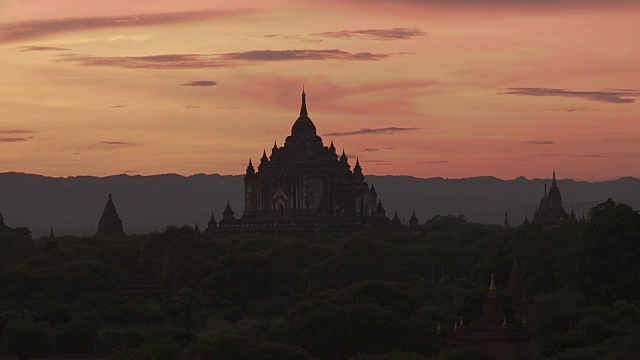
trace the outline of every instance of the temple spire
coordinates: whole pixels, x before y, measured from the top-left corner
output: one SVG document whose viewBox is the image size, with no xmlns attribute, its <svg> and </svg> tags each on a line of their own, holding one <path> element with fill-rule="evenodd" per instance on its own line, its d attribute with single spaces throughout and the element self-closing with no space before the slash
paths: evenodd
<svg viewBox="0 0 640 360">
<path fill-rule="evenodd" d="M 108 199 L 101 217 L 98 224 L 98 230 L 96 236 L 119 237 L 126 237 L 122 226 L 122 222 L 118 214 L 112 199 L 112 195 L 109 193 Z"/>
<path fill-rule="evenodd" d="M 556 179 L 556 173 L 554 169 L 553 174 L 552 183 L 552 187 L 553 187 L 557 186 Z"/>
<path fill-rule="evenodd" d="M 494 291 L 494 292 L 496 291 L 496 287 L 495 283 L 494 274 L 492 274 L 491 277 L 490 291 Z"/>
<path fill-rule="evenodd" d="M 303 87 L 302 96 L 302 100 L 300 114 L 301 117 L 308 117 L 308 114 L 306 106 L 306 95 L 304 89 L 304 85 Z"/>
</svg>

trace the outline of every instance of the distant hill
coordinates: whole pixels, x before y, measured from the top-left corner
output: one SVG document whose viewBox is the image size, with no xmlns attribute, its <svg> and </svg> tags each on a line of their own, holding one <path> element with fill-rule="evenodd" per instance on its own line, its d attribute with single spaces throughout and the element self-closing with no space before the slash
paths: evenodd
<svg viewBox="0 0 640 360">
<path fill-rule="evenodd" d="M 218 221 L 228 200 L 238 218 L 244 209 L 243 176 L 200 175 L 186 177 L 174 174 L 147 176 L 118 175 L 106 177 L 80 177 L 58 178 L 16 173 L 0 173 L 0 210 L 9 226 L 27 226 L 37 236 L 48 234 L 49 226 L 53 224 L 56 234 L 93 235 L 109 193 L 112 193 L 114 202 L 123 221 L 125 230 L 129 234 L 163 230 L 166 225 L 193 225 L 197 222 L 204 229 L 212 211 Z M 526 179 L 522 177 L 511 180 L 503 180 L 492 177 L 481 177 L 461 179 L 430 178 L 426 179 L 407 176 L 367 176 L 366 182 L 373 183 L 390 217 L 395 212 L 406 222 L 414 209 L 421 222 L 435 215 L 464 214 L 470 221 L 501 224 L 504 220 L 504 212 L 508 211 L 511 225 L 521 224 L 527 212 L 530 220 L 542 195 L 545 183 L 550 184 L 548 179 Z M 613 181 L 591 183 L 571 180 L 559 180 L 558 185 L 561 191 L 565 209 L 570 212 L 573 207 L 579 218 L 590 207 L 610 197 L 617 201 L 626 203 L 640 210 L 640 179 L 626 177 Z"/>
</svg>

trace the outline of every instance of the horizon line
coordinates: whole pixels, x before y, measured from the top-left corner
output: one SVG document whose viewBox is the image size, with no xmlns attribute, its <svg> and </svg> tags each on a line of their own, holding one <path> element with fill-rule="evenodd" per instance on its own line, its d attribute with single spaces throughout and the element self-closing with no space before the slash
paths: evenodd
<svg viewBox="0 0 640 360">
<path fill-rule="evenodd" d="M 226 176 L 230 177 L 241 176 L 245 174 L 240 174 L 200 173 L 187 174 L 189 175 L 172 172 L 153 174 L 133 174 L 125 172 L 114 174 L 101 176 L 97 175 L 78 175 L 56 176 L 16 171 L 7 171 L 5 172 L 0 172 L 0 175 L 11 174 L 34 176 L 56 179 L 63 179 L 87 177 L 96 178 L 100 179 L 105 178 L 121 176 L 138 177 L 148 177 L 174 175 L 186 178 L 202 175 L 207 176 Z M 482 175 L 458 178 L 454 177 L 437 176 L 431 177 L 422 177 L 404 174 L 400 175 L 394 174 L 376 175 L 378 174 L 365 175 L 365 180 L 367 176 L 386 177 L 405 177 L 428 180 L 429 179 L 460 180 L 484 178 L 492 178 L 503 181 L 512 181 L 522 179 L 530 181 L 539 180 L 551 180 L 551 177 L 547 178 L 528 178 L 522 175 L 516 177 L 511 179 L 502 178 L 492 175 Z M 586 180 L 570 178 L 558 178 L 557 181 L 568 181 L 592 183 L 613 182 L 618 180 L 632 178 L 630 179 L 640 180 L 640 177 L 636 177 L 629 175 L 615 178 L 600 180 Z"/>
</svg>

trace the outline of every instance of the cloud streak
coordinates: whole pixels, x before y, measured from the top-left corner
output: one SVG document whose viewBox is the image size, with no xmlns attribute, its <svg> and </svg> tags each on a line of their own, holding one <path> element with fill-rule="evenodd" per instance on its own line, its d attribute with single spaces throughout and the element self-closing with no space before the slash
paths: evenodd
<svg viewBox="0 0 640 360">
<path fill-rule="evenodd" d="M 525 141 L 521 143 L 525 145 L 554 145 L 557 144 L 553 141 Z"/>
<path fill-rule="evenodd" d="M 133 144 L 128 142 L 114 141 L 102 141 L 104 142 L 100 142 L 100 144 L 105 145 L 122 146 L 128 145 L 132 145 Z"/>
<path fill-rule="evenodd" d="M 191 12 L 182 12 L 147 14 L 119 16 L 101 17 L 67 18 L 56 19 L 34 20 L 7 23 L 0 25 L 0 43 L 7 43 L 40 38 L 56 34 L 77 31 L 83 31 L 107 28 L 126 27 L 136 27 L 202 21 L 234 15 L 239 13 L 239 11 L 193 11 Z"/>
<path fill-rule="evenodd" d="M 406 5 L 418 7 L 463 10 L 469 10 L 488 9 L 501 11 L 510 10 L 533 11 L 565 10 L 582 11 L 589 9 L 598 9 L 609 10 L 630 7 L 637 7 L 638 3 L 636 0 L 619 0 L 615 1 L 603 0 L 529 0 L 525 1 L 519 0 L 449 0 L 445 1 L 439 0 L 351 0 L 346 2 L 354 6 L 370 8 L 372 6 L 381 7 L 388 11 L 389 6 Z M 340 1 L 340 3 L 345 3 L 345 1 Z"/>
<path fill-rule="evenodd" d="M 265 61 L 278 61 L 301 60 L 378 60 L 389 57 L 392 54 L 376 54 L 368 52 L 352 53 L 336 49 L 329 49 L 327 50 L 262 50 L 223 54 L 221 57 L 225 60 Z"/>
<path fill-rule="evenodd" d="M 323 136 L 338 136 L 336 137 L 345 136 L 359 135 L 380 134 L 394 134 L 400 132 L 404 132 L 417 130 L 422 129 L 415 127 L 387 127 L 383 128 L 375 128 L 373 129 L 365 128 L 358 130 L 346 132 L 336 132 L 324 134 Z"/>
<path fill-rule="evenodd" d="M 35 137 L 14 137 L 10 138 L 0 138 L 0 143 L 4 143 L 23 142 L 28 141 L 34 138 Z"/>
<path fill-rule="evenodd" d="M 36 131 L 19 129 L 15 129 L 17 130 L 0 130 L 0 134 L 30 134 L 37 133 Z"/>
<path fill-rule="evenodd" d="M 562 97 L 579 98 L 587 100 L 619 104 L 626 104 L 635 102 L 634 98 L 640 96 L 640 90 L 630 89 L 616 89 L 608 91 L 572 91 L 564 89 L 544 88 L 508 88 L 507 91 L 500 94 L 527 96 L 551 96 Z"/>
<path fill-rule="evenodd" d="M 58 47 L 44 46 L 21 46 L 20 48 L 19 46 L 20 52 L 41 51 L 69 51 L 72 49 Z"/>
<path fill-rule="evenodd" d="M 181 84 L 182 86 L 201 87 L 209 87 L 214 86 L 218 84 L 216 81 L 200 80 L 196 81 L 192 81 L 185 83 Z"/>
<path fill-rule="evenodd" d="M 607 156 L 603 153 L 594 153 L 592 154 L 580 154 L 575 156 L 575 157 L 582 158 L 603 158 Z"/>
<path fill-rule="evenodd" d="M 326 50 L 258 50 L 242 52 L 215 54 L 168 54 L 128 57 L 103 57 L 87 55 L 71 54 L 60 55 L 55 61 L 60 62 L 69 62 L 84 66 L 100 66 L 139 69 L 188 69 L 211 68 L 231 67 L 254 62 L 269 62 L 313 60 L 371 61 L 381 60 L 395 54 L 379 54 L 367 52 L 352 53 L 336 49 Z"/>
<path fill-rule="evenodd" d="M 425 36 L 425 32 L 418 28 L 393 28 L 389 29 L 379 29 L 357 30 L 347 30 L 328 32 L 314 33 L 309 35 L 335 38 L 356 39 L 379 40 L 402 40 Z"/>
<path fill-rule="evenodd" d="M 422 161 L 418 162 L 421 164 L 442 164 L 449 163 L 449 161 L 441 160 L 435 160 L 431 161 Z"/>
</svg>

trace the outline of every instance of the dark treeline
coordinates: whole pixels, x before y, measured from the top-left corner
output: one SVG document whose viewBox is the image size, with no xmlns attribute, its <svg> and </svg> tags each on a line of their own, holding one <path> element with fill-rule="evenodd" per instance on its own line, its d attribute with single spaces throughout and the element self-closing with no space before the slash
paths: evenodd
<svg viewBox="0 0 640 360">
<path fill-rule="evenodd" d="M 528 223 L 515 228 L 469 223 L 461 216 L 437 216 L 427 221 L 424 233 L 404 228 L 374 228 L 341 238 L 281 238 L 253 235 L 208 239 L 189 227 L 168 226 L 165 231 L 115 240 L 69 237 L 31 239 L 28 228 L 0 228 L 0 356 L 16 356 L 21 359 L 50 356 L 55 357 L 130 359 L 487 359 L 491 357 L 472 349 L 441 351 L 459 316 L 469 323 L 479 318 L 492 273 L 503 299 L 504 312 L 509 322 L 519 323 L 505 288 L 515 253 L 523 274 L 526 296 L 534 301 L 531 316 L 532 358 L 571 359 L 632 359 L 637 355 L 640 326 L 640 215 L 627 205 L 609 200 L 590 209 L 586 222 L 551 229 Z M 170 262 L 175 290 L 154 296 L 125 296 L 125 291 L 140 268 L 141 252 L 147 273 L 159 286 Z M 442 333 L 435 332 L 439 321 Z"/>
</svg>

